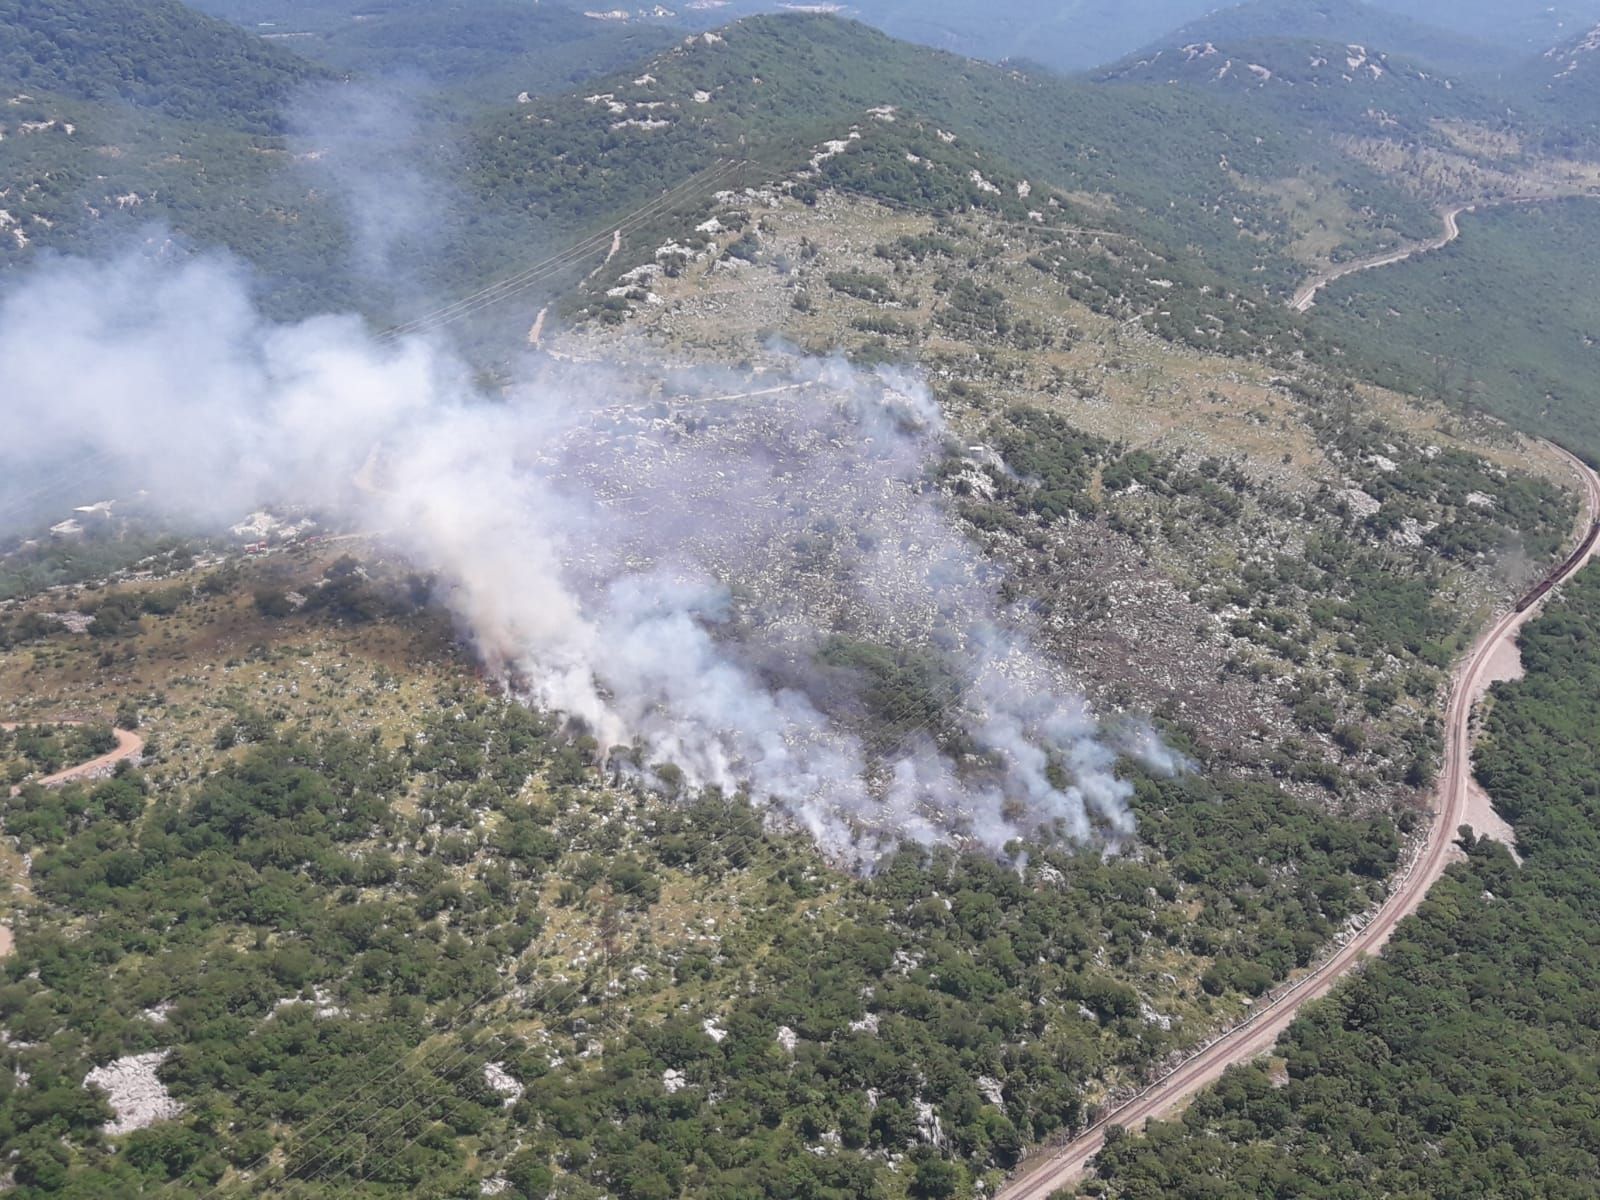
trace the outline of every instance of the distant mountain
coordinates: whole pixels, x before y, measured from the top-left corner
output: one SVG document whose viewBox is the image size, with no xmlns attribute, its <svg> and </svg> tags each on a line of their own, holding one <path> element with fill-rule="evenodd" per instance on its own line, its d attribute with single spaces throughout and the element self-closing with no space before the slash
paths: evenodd
<svg viewBox="0 0 1600 1200">
<path fill-rule="evenodd" d="M 1564 91 L 1577 92 L 1588 90 L 1600 74 L 1600 23 L 1593 27 L 1547 50 L 1539 60 L 1527 67 L 1527 74 L 1532 78 L 1539 80 L 1551 95 L 1561 95 Z"/>
<path fill-rule="evenodd" d="M 991 61 L 1025 60 L 1063 72 L 1086 71 L 1119 60 L 1164 37 L 1173 27 L 1217 19 L 1216 31 L 1196 35 L 1208 39 L 1250 37 L 1320 38 L 1386 46 L 1390 52 L 1458 71 L 1496 69 L 1575 30 L 1589 12 L 1600 21 L 1600 0 L 1571 0 L 1554 7 L 1541 0 L 1376 0 L 1368 5 L 1349 0 L 1266 0 L 1232 9 L 1207 0 L 1007 0 L 1002 6 L 975 0 L 843 0 L 813 7 L 867 23 L 898 38 Z M 708 28 L 740 16 L 808 7 L 788 0 L 730 0 L 709 8 L 674 7 L 680 19 Z M 207 0 L 211 3 L 261 3 L 267 0 Z"/>
<path fill-rule="evenodd" d="M 1183 249 L 1195 262 L 1259 289 L 1288 289 L 1304 270 L 1291 249 L 1298 238 L 1284 189 L 1308 177 L 1340 197 L 1329 243 L 1367 252 L 1433 231 L 1432 206 L 1343 152 L 1329 136 L 1343 118 L 1308 120 L 1294 108 L 1259 104 L 1227 87 L 1171 86 L 1162 74 L 1110 83 L 1018 72 L 893 40 L 863 25 L 822 16 L 791 14 L 752 18 L 701 36 L 569 96 L 539 100 L 485 126 L 470 179 L 481 192 L 477 213 L 573 222 L 641 201 L 719 157 L 758 157 L 778 172 L 793 172 L 824 140 L 845 138 L 852 129 L 926 121 L 987 161 L 1080 197 L 1156 244 Z M 1387 90 L 1424 85 L 1408 73 L 1404 84 L 1384 78 L 1350 85 L 1372 138 L 1387 136 L 1379 110 Z M 1301 87 L 1294 96 L 1335 97 L 1338 90 Z M 884 164 L 885 181 L 906 174 L 889 161 Z"/>
<path fill-rule="evenodd" d="M 1600 147 L 1600 23 L 1550 48 L 1541 55 L 1525 64 L 1515 77 L 1518 93 L 1527 99 L 1536 119 L 1549 128 L 1548 139 L 1564 149 L 1591 152 Z"/>
<path fill-rule="evenodd" d="M 1361 134 L 1402 132 L 1412 137 L 1429 138 L 1431 121 L 1492 121 L 1503 109 L 1503 102 L 1471 85 L 1368 44 L 1304 39 L 1189 40 L 1188 28 L 1173 37 L 1173 43 L 1121 63 L 1095 77 L 1105 82 L 1178 84 L 1238 95 L 1248 95 L 1275 114 L 1323 125 L 1329 133 Z"/>
<path fill-rule="evenodd" d="M 173 0 L 0 0 L 0 82 L 22 92 L 41 91 L 85 101 L 114 101 L 191 121 L 224 122 L 236 129 L 268 133 L 283 128 L 282 106 L 295 87 L 328 73 L 280 47 L 272 46 Z"/>
<path fill-rule="evenodd" d="M 1260 299 L 1289 293 L 1310 266 L 1381 251 L 1432 235 L 1443 199 L 1488 193 L 1482 164 L 1517 148 L 1496 126 L 1505 109 L 1498 98 L 1384 49 L 1333 38 L 1176 42 L 1090 78 L 1010 68 L 895 40 L 863 24 L 808 12 L 760 16 L 674 41 L 566 92 L 461 106 L 447 100 L 425 116 L 427 147 L 450 155 L 450 165 L 427 184 L 428 236 L 412 240 L 435 291 L 464 290 L 519 257 L 593 233 L 721 159 L 748 160 L 747 179 L 792 178 L 805 170 L 894 202 L 937 208 L 999 205 L 1022 221 L 1043 204 L 1020 185 L 1058 202 L 1046 215 L 1125 231 Z M 159 217 L 190 238 L 230 245 L 269 271 L 281 310 L 373 299 L 342 271 L 342 216 L 272 131 L 283 124 L 276 103 L 302 81 L 331 75 L 286 48 L 161 0 L 143 6 L 127 0 L 2 1 L 16 18 L 7 57 L 59 86 L 53 92 L 19 85 L 0 122 L 14 133 L 0 148 L 9 165 L 0 259 L 23 260 L 35 249 Z M 490 47 L 447 35 L 453 7 L 376 0 L 361 62 L 398 63 L 409 40 L 436 36 L 449 73 Z M 321 23 L 287 44 L 328 51 L 348 35 L 356 0 L 204 0 L 237 16 L 277 6 Z M 564 13 L 549 28 L 636 27 Z M 841 141 L 866 148 L 807 167 L 822 145 Z M 209 38 L 224 66 L 213 80 L 195 57 Z M 120 47 L 136 46 L 149 71 L 122 72 Z M 86 40 L 75 32 L 87 14 L 106 17 Z M 1260 5 L 1228 20 L 1267 20 L 1272 10 Z"/>
<path fill-rule="evenodd" d="M 411 75 L 481 100 L 509 103 L 521 92 L 537 94 L 567 89 L 592 76 L 624 66 L 673 42 L 680 28 L 669 18 L 599 20 L 567 6 L 514 0 L 193 0 L 195 7 L 235 23 L 269 44 L 290 46 L 303 57 L 351 75 Z"/>
<path fill-rule="evenodd" d="M 1377 0 L 1379 7 L 1458 34 L 1496 43 L 1521 54 L 1533 53 L 1556 42 L 1571 38 L 1580 30 L 1600 22 L 1600 0 L 1470 0 Z"/>
<path fill-rule="evenodd" d="M 1456 73 L 1477 74 L 1515 65 L 1525 57 L 1506 45 L 1498 45 L 1427 24 L 1359 0 L 1252 0 L 1244 4 L 1218 9 L 1166 35 L 1138 54 L 1141 58 L 1160 48 L 1207 42 L 1220 44 L 1260 40 L 1308 40 L 1363 47 L 1382 47 L 1387 53 Z"/>
<path fill-rule="evenodd" d="M 868 24 L 893 36 L 949 52 L 996 61 L 1026 60 L 1059 72 L 1082 71 L 1115 59 L 1155 38 L 1178 22 L 1197 17 L 1213 6 L 1213 0 L 1007 0 L 1002 7 L 970 0 L 845 0 L 809 7 Z M 701 20 L 705 29 L 737 16 L 799 10 L 808 6 L 784 0 L 731 0 L 727 3 L 696 10 L 681 6 L 677 11 L 683 20 Z"/>
</svg>

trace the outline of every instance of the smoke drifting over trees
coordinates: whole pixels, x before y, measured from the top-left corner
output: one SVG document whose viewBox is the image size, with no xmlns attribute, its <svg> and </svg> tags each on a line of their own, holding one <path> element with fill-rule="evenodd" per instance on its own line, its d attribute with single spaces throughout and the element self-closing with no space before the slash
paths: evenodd
<svg viewBox="0 0 1600 1200">
<path fill-rule="evenodd" d="M 993 570 L 959 534 L 924 478 L 946 439 L 933 398 L 916 379 L 801 359 L 750 380 L 713 372 L 534 363 L 503 396 L 475 393 L 468 368 L 436 340 L 377 341 L 355 317 L 329 316 L 287 326 L 266 322 L 252 306 L 247 278 L 229 261 L 134 255 L 109 263 L 56 260 L 0 302 L 0 390 L 11 435 L 0 454 L 10 464 L 76 455 L 142 479 L 156 502 L 175 515 L 218 521 L 270 503 L 309 506 L 381 539 L 441 580 L 440 594 L 486 661 L 532 702 L 569 714 L 623 770 L 647 779 L 672 762 L 692 785 L 748 789 L 842 858 L 869 859 L 902 839 L 974 841 L 996 852 L 1017 835 L 1121 838 L 1133 829 L 1114 750 L 1080 693 L 1027 641 L 1024 622 L 999 610 Z M 936 704 L 822 650 L 838 636 L 934 667 L 943 682 Z M 1165 756 L 1139 730 L 1126 742 L 1158 765 Z"/>
</svg>

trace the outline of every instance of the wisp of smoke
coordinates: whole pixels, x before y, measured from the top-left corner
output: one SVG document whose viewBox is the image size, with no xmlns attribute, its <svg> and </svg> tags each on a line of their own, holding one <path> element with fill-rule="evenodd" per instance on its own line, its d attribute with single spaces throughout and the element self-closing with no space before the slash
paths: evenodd
<svg viewBox="0 0 1600 1200">
<path fill-rule="evenodd" d="M 271 503 L 309 506 L 382 541 L 443 581 L 440 593 L 485 661 L 531 702 L 562 713 L 594 735 L 615 766 L 646 783 L 668 762 L 693 786 L 740 790 L 814 837 L 831 857 L 865 864 L 901 842 L 961 842 L 1002 854 L 1015 838 L 1124 839 L 1134 828 L 1119 753 L 1168 770 L 1177 762 L 1146 727 L 1107 733 L 1060 667 L 1033 647 L 1024 618 L 998 603 L 997 574 L 948 515 L 930 475 L 949 438 L 930 392 L 912 375 L 796 358 L 754 377 L 704 370 L 531 363 L 505 395 L 477 395 L 468 369 L 435 340 L 377 341 L 351 316 L 274 325 L 256 314 L 243 272 L 217 257 L 164 262 L 136 256 L 107 264 L 55 260 L 0 301 L 0 399 L 8 428 L 0 467 L 85 448 L 136 473 L 171 513 L 219 521 Z M 915 671 L 879 678 L 826 656 L 838 639 L 884 651 L 877 661 L 936 664 L 940 689 L 917 691 Z"/>
</svg>

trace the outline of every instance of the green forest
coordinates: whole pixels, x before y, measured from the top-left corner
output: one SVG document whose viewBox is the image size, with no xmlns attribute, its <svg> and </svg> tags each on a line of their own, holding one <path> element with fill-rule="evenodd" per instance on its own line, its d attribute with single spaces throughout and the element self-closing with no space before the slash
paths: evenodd
<svg viewBox="0 0 1600 1200">
<path fill-rule="evenodd" d="M 284 110 L 295 86 L 327 75 L 296 57 L 218 20 L 207 19 L 176 0 L 0 0 L 0 79 L 25 89 L 61 94 L 83 100 L 118 101 L 136 107 L 152 107 L 172 117 L 193 121 L 226 123 L 249 133 L 280 132 L 284 127 Z"/>
<path fill-rule="evenodd" d="M 1578 199 L 1558 203 L 1492 208 L 1461 215 L 1461 237 L 1443 249 L 1379 271 L 1358 273 L 1329 287 L 1318 299 L 1313 321 L 1324 324 L 1327 335 L 1352 349 L 1379 382 L 1441 397 L 1463 410 L 1491 412 L 1521 428 L 1563 440 L 1591 457 L 1600 456 L 1600 407 L 1594 399 L 1593 382 L 1600 370 L 1600 299 L 1587 258 L 1573 248 L 1593 245 L 1600 236 L 1600 202 Z"/>
<path fill-rule="evenodd" d="M 1461 831 L 1464 854 L 1371 965 L 1295 1022 L 1276 1050 L 1286 1061 L 1286 1081 L 1264 1064 L 1234 1069 L 1176 1122 L 1154 1126 L 1147 1137 L 1113 1137 L 1099 1159 L 1099 1178 L 1082 1185 L 1079 1194 L 1133 1200 L 1242 1200 L 1266 1195 L 1352 1198 L 1376 1195 L 1435 1200 L 1520 1196 L 1576 1200 L 1600 1195 L 1600 928 L 1595 921 L 1600 865 L 1600 571 L 1582 572 L 1520 637 L 1527 678 L 1497 686 L 1476 760 L 1478 776 L 1516 830 L 1520 867 L 1502 844 Z"/>
</svg>

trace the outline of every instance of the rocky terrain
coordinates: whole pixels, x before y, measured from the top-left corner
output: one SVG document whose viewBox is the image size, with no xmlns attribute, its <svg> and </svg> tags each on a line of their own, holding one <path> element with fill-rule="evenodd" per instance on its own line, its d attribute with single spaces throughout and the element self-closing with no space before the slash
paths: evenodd
<svg viewBox="0 0 1600 1200">
<path fill-rule="evenodd" d="M 1344 381 L 1329 371 L 1206 352 L 1152 334 L 1163 313 L 1128 309 L 1127 296 L 1182 291 L 1111 239 L 1061 234 L 982 216 L 939 219 L 828 192 L 805 204 L 778 185 L 725 194 L 711 219 L 661 247 L 628 246 L 597 309 L 607 318 L 545 340 L 555 356 L 596 357 L 620 344 L 639 362 L 746 362 L 780 372 L 795 348 L 871 364 L 922 363 L 951 430 L 938 488 L 998 564 L 1060 658 L 1104 704 L 1154 713 L 1194 732 L 1221 761 L 1298 776 L 1293 786 L 1379 803 L 1426 773 L 1431 746 L 1420 740 L 1457 639 L 1522 583 L 1567 535 L 1576 510 L 1562 464 L 1490 420 L 1468 419 Z M 791 399 L 752 388 L 737 403 L 752 430 L 783 421 Z M 1040 461 L 1042 432 L 1073 462 Z M 1389 597 L 1372 597 L 1371 578 L 1391 579 Z"/>
</svg>

